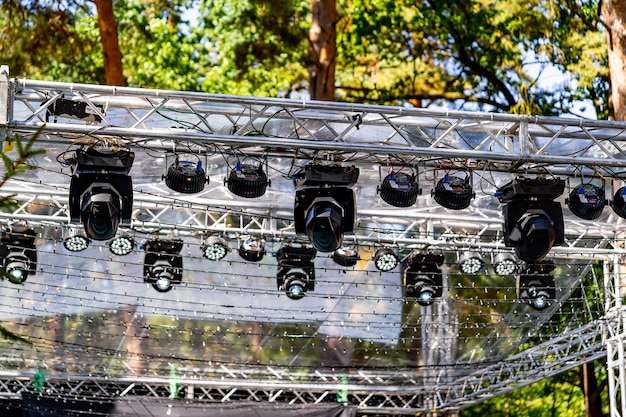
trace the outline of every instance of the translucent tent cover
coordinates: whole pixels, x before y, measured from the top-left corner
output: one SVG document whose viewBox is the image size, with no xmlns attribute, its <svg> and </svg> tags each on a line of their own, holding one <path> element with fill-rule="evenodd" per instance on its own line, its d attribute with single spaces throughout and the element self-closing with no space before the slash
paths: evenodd
<svg viewBox="0 0 626 417">
<path fill-rule="evenodd" d="M 48 373 L 115 376 L 168 376 L 174 366 L 181 375 L 200 378 L 211 369 L 235 367 L 262 372 L 285 368 L 305 378 L 321 369 L 349 373 L 376 371 L 426 377 L 432 367 L 446 365 L 450 375 L 468 372 L 517 352 L 525 344 L 539 343 L 599 316 L 604 306 L 600 287 L 582 287 L 594 279 L 593 263 L 608 258 L 607 246 L 624 222 L 608 208 L 594 221 L 581 220 L 570 213 L 564 200 L 583 174 L 596 183 L 598 176 L 567 159 L 605 160 L 604 152 L 623 159 L 613 138 L 623 135 L 620 127 L 603 126 L 601 141 L 584 136 L 584 129 L 568 126 L 570 134 L 532 136 L 537 162 L 518 164 L 519 124 L 514 120 L 464 119 L 439 112 L 400 114 L 401 108 L 330 106 L 310 110 L 290 101 L 263 102 L 250 98 L 145 93 L 141 90 L 78 90 L 63 84 L 18 81 L 9 134 L 39 135 L 35 147 L 44 151 L 30 162 L 37 167 L 9 181 L 0 191 L 17 199 L 19 206 L 2 214 L 3 225 L 26 223 L 37 231 L 38 268 L 22 286 L 3 281 L 0 286 L 0 316 L 4 327 L 30 341 L 1 343 L 0 367 L 30 373 L 43 366 Z M 315 259 L 316 287 L 300 300 L 292 300 L 277 288 L 277 252 L 286 240 L 298 238 L 293 229 L 294 172 L 314 160 L 358 167 L 356 229 L 345 241 L 358 243 L 359 260 L 353 268 L 335 264 L 330 253 L 318 252 Z M 493 192 L 519 174 L 558 176 L 567 180 L 567 192 L 559 198 L 565 217 L 567 242 L 548 255 L 555 263 L 556 301 L 542 312 L 517 299 L 515 275 L 497 276 L 493 271 L 493 256 L 513 252 L 503 244 L 501 205 Z M 131 171 L 134 199 L 132 223 L 118 230 L 133 237 L 138 246 L 127 256 L 112 255 L 106 241 L 93 241 L 84 252 L 68 252 L 62 240 L 82 225 L 70 224 L 67 205 L 72 168 L 63 159 L 92 140 L 126 146 L 136 154 Z M 400 268 L 380 273 L 371 260 L 377 247 L 393 247 L 404 257 L 413 251 L 433 251 L 445 255 L 443 296 L 426 308 L 405 296 Z M 143 281 L 144 242 L 154 237 L 183 239 L 183 280 L 170 291 L 162 294 Z M 377 190 L 382 178 L 392 169 L 416 169 L 422 191 L 414 206 L 396 208 L 382 201 Z M 469 208 L 459 211 L 442 208 L 429 193 L 442 176 L 470 168 L 475 197 Z M 238 198 L 223 183 L 237 161 L 263 163 L 272 182 L 263 196 L 253 199 Z M 210 182 L 199 194 L 180 194 L 166 187 L 162 178 L 177 153 L 181 159 L 201 160 Z M 89 120 L 51 112 L 51 103 L 60 98 L 94 105 L 104 116 Z M 265 237 L 267 255 L 258 263 L 246 261 L 237 252 L 239 237 L 251 234 Z M 220 262 L 202 258 L 201 248 L 208 234 L 219 233 L 229 241 L 230 251 Z M 485 263 L 477 275 L 461 274 L 458 258 L 466 249 L 479 252 Z M 615 178 L 617 168 L 599 168 L 606 177 Z M 540 157 L 557 156 L 546 163 Z"/>
</svg>

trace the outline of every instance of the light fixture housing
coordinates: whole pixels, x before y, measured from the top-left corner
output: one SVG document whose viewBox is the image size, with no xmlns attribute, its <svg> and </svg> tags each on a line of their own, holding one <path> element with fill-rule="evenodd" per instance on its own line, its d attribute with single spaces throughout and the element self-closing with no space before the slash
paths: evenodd
<svg viewBox="0 0 626 417">
<path fill-rule="evenodd" d="M 502 276 L 513 275 L 517 270 L 518 266 L 517 262 L 512 254 L 506 252 L 503 252 L 496 254 L 493 260 L 493 267 L 495 272 L 498 276 Z"/>
<path fill-rule="evenodd" d="M 265 241 L 262 237 L 256 236 L 245 236 L 240 239 L 240 245 L 238 250 L 240 257 L 247 261 L 254 262 L 260 262 L 263 258 L 265 254 Z"/>
<path fill-rule="evenodd" d="M 478 274 L 483 267 L 484 263 L 481 255 L 477 252 L 465 252 L 460 256 L 459 260 L 459 264 L 461 272 L 466 275 L 473 275 Z"/>
<path fill-rule="evenodd" d="M 339 265 L 346 267 L 351 267 L 355 266 L 360 259 L 357 247 L 356 245 L 349 245 L 343 244 L 341 247 L 334 251 L 332 257 L 333 261 Z"/>
<path fill-rule="evenodd" d="M 541 261 L 550 251 L 554 245 L 560 245 L 564 243 L 564 223 L 561 205 L 553 200 L 563 193 L 565 184 L 561 178 L 529 178 L 519 177 L 498 189 L 496 195 L 503 204 L 504 228 L 503 232 L 506 247 L 513 247 L 519 259 L 528 263 L 536 263 Z"/>
<path fill-rule="evenodd" d="M 144 282 L 151 284 L 154 289 L 159 292 L 167 292 L 171 290 L 173 286 L 182 282 L 183 264 L 183 260 L 180 254 L 183 246 L 183 241 L 178 239 L 171 240 L 161 239 L 149 239 L 145 245 L 145 252 L 143 272 L 144 274 Z"/>
<path fill-rule="evenodd" d="M 440 298 L 443 294 L 443 276 L 441 270 L 444 260 L 443 254 L 423 253 L 412 253 L 402 264 L 402 268 L 403 286 L 405 297 L 410 298 L 415 298 L 418 304 L 422 306 L 428 306 L 432 304 L 435 298 Z"/>
<path fill-rule="evenodd" d="M 471 183 L 471 175 L 467 172 L 465 178 L 455 175 L 445 174 L 437 183 L 431 194 L 437 203 L 446 208 L 456 210 L 461 210 L 467 208 L 470 204 L 475 195 Z"/>
<path fill-rule="evenodd" d="M 353 185 L 358 180 L 359 170 L 355 167 L 327 166 L 310 164 L 293 178 L 296 189 L 296 194 L 294 206 L 294 220 L 296 233 L 307 235 L 311 244 L 321 252 L 333 252 L 342 246 L 344 233 L 350 233 L 354 231 L 356 215 L 356 199 L 353 191 L 349 186 Z"/>
<path fill-rule="evenodd" d="M 399 256 L 396 251 L 390 248 L 386 247 L 382 247 L 377 249 L 374 255 L 373 259 L 375 266 L 379 271 L 384 272 L 388 272 L 394 269 L 400 262 Z"/>
<path fill-rule="evenodd" d="M 533 309 L 541 311 L 549 307 L 556 298 L 555 281 L 552 273 L 555 268 L 555 263 L 550 260 L 532 264 L 522 264 L 518 275 L 517 286 L 518 299 L 530 305 Z"/>
<path fill-rule="evenodd" d="M 296 300 L 303 298 L 309 292 L 315 290 L 315 267 L 313 261 L 318 251 L 313 247 L 308 246 L 297 246 L 289 244 L 280 248 L 277 254 L 277 260 L 278 264 L 277 271 L 277 287 L 279 291 L 284 291 L 287 296 L 291 299 Z"/>
<path fill-rule="evenodd" d="M 209 181 L 204 169 L 200 160 L 194 161 L 180 160 L 178 155 L 176 155 L 175 161 L 169 166 L 164 178 L 166 186 L 172 190 L 181 193 L 192 194 L 201 192 Z"/>
<path fill-rule="evenodd" d="M 70 232 L 69 235 L 64 238 L 63 244 L 66 250 L 73 252 L 78 252 L 86 250 L 90 244 L 90 240 L 86 236 L 81 233 L 77 232 Z"/>
<path fill-rule="evenodd" d="M 78 148 L 72 161 L 73 171 L 70 183 L 69 204 L 70 217 L 72 222 L 81 222 L 88 238 L 101 241 L 111 239 L 116 233 L 119 224 L 130 224 L 132 212 L 133 193 L 131 177 L 128 175 L 134 160 L 134 153 L 124 148 L 115 149 L 103 147 Z"/>
<path fill-rule="evenodd" d="M 616 215 L 626 219 L 626 186 L 623 186 L 617 190 L 614 195 L 613 199 L 610 204 L 612 209 Z"/>
<path fill-rule="evenodd" d="M 256 165 L 245 163 L 238 161 L 235 167 L 230 172 L 228 178 L 224 180 L 229 190 L 235 195 L 246 198 L 256 198 L 265 194 L 269 181 L 261 165 L 262 164 Z"/>
<path fill-rule="evenodd" d="M 2 260 L 2 266 L 8 280 L 15 284 L 22 284 L 31 274 L 35 274 L 37 269 L 37 252 L 35 244 L 36 232 L 29 228 L 21 226 L 13 226 L 2 231 L 0 237 L 0 257 Z"/>
<path fill-rule="evenodd" d="M 397 207 L 409 207 L 415 204 L 417 197 L 421 192 L 418 182 L 418 177 L 413 173 L 410 174 L 405 172 L 392 172 L 385 177 L 380 185 L 377 189 L 382 200 L 391 205 Z"/>
<path fill-rule="evenodd" d="M 224 258 L 228 253 L 230 249 L 227 242 L 224 238 L 219 235 L 212 235 L 207 237 L 205 242 L 202 248 L 202 253 L 203 257 L 209 260 L 214 261 L 218 261 Z"/>
<path fill-rule="evenodd" d="M 108 242 L 109 250 L 115 255 L 120 256 L 124 256 L 129 254 L 133 252 L 135 245 L 135 241 L 131 236 L 127 235 L 120 235 L 112 239 Z"/>
<path fill-rule="evenodd" d="M 582 184 L 575 188 L 570 192 L 569 197 L 566 202 L 571 212 L 578 217 L 587 220 L 592 220 L 600 217 L 607 202 L 605 197 L 605 193 L 604 189 L 593 184 L 588 183 L 586 184 Z"/>
</svg>

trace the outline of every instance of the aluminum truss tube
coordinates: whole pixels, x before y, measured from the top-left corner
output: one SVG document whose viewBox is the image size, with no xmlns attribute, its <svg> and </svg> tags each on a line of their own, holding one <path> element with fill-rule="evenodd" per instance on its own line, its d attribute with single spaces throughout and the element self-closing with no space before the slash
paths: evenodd
<svg viewBox="0 0 626 417">
<path fill-rule="evenodd" d="M 622 283 L 626 270 L 626 266 L 620 262 L 620 258 L 615 255 L 611 269 L 606 261 L 603 267 L 606 296 L 606 301 L 608 312 L 607 316 L 612 317 L 615 325 L 614 329 L 607 325 L 606 337 L 607 363 L 609 386 L 610 417 L 626 417 L 626 356 L 625 352 L 626 334 L 626 309 L 622 303 Z"/>
</svg>

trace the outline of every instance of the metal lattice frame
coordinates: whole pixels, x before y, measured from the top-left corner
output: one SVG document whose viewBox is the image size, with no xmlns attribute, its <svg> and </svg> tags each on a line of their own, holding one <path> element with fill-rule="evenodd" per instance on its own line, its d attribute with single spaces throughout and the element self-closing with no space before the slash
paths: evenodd
<svg viewBox="0 0 626 417">
<path fill-rule="evenodd" d="M 14 133 L 30 135 L 41 131 L 50 143 L 69 143 L 83 137 L 123 138 L 130 147 L 136 141 L 153 149 L 188 150 L 191 145 L 198 154 L 207 153 L 219 146 L 226 154 L 240 152 L 262 155 L 265 149 L 284 148 L 277 156 L 304 160 L 325 159 L 384 165 L 417 161 L 424 166 L 444 166 L 479 168 L 493 172 L 542 172 L 547 164 L 553 173 L 573 174 L 594 166 L 605 178 L 621 179 L 614 171 L 626 167 L 626 124 L 616 122 L 462 112 L 451 112 L 338 103 L 322 103 L 126 88 L 9 79 L 6 68 L 0 74 L 0 134 L 3 139 Z M 364 372 L 350 376 L 345 387 L 334 373 L 317 372 L 317 378 L 302 382 L 287 370 L 263 369 L 257 377 L 250 378 L 250 371 L 222 368 L 209 375 L 182 376 L 178 383 L 187 397 L 220 400 L 244 399 L 312 403 L 333 400 L 337 389 L 348 389 L 350 402 L 358 405 L 362 413 L 391 413 L 406 414 L 459 409 L 607 355 L 612 417 L 626 415 L 624 356 L 626 317 L 620 298 L 621 274 L 605 268 L 608 314 L 602 319 L 569 331 L 561 336 L 496 363 L 453 375 L 433 367 L 426 381 L 415 381 L 410 373 L 378 374 Z M 134 207 L 142 221 L 133 227 L 172 227 L 159 221 L 163 206 L 174 206 L 188 217 L 176 228 L 183 231 L 214 230 L 294 236 L 290 207 L 266 207 L 243 204 L 214 200 L 208 205 L 200 201 L 182 202 L 146 193 L 136 198 Z M 358 231 L 355 237 L 359 242 L 390 242 L 406 244 L 426 244 L 455 250 L 460 246 L 490 248 L 502 247 L 497 213 L 487 210 L 471 210 L 454 216 L 423 209 L 399 210 L 393 220 L 403 227 L 392 231 Z M 613 222 L 599 223 L 576 220 L 566 224 L 567 244 L 552 249 L 556 256 L 565 258 L 605 260 L 605 265 L 626 254 L 626 250 L 618 244 L 623 221 L 616 218 Z M 0 213 L 0 218 L 52 225 L 67 225 L 66 191 L 52 184 L 7 185 L 3 191 L 14 194 L 20 206 L 11 213 Z M 91 395 L 169 395 L 169 379 L 106 379 L 67 375 L 48 379 L 47 388 L 52 394 Z M 61 99 L 84 104 L 90 121 L 50 116 L 52 106 Z M 0 386 L 7 396 L 29 390 L 31 374 L 7 374 L 0 378 Z M 389 224 L 388 211 L 361 209 L 359 213 L 373 223 Z M 46 215 L 33 214 L 28 207 L 34 201 L 47 203 L 53 209 Z M 128 122 L 123 126 L 112 122 L 107 115 L 113 112 Z M 239 217 L 238 227 L 227 226 L 226 216 Z M 273 130 L 290 126 L 288 135 L 277 136 Z M 487 241 L 466 238 L 468 234 L 491 236 Z M 463 135 L 482 138 L 470 147 Z M 171 117 L 176 117 L 179 128 L 166 127 Z M 434 226 L 444 231 L 435 238 L 431 231 Z M 381 133 L 377 140 L 371 141 L 371 132 Z M 578 145 L 564 146 L 567 141 Z"/>
</svg>

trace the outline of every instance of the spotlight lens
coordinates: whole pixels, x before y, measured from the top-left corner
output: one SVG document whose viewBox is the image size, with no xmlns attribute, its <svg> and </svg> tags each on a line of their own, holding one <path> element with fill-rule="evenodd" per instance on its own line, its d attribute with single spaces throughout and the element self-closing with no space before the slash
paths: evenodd
<svg viewBox="0 0 626 417">
<path fill-rule="evenodd" d="M 464 274 L 470 275 L 477 274 L 480 270 L 482 266 L 482 262 L 480 259 L 476 258 L 468 258 L 461 263 L 461 269 Z"/>
<path fill-rule="evenodd" d="M 517 269 L 517 265 L 514 260 L 508 259 L 506 259 L 499 262 L 495 265 L 495 271 L 497 275 L 502 276 L 509 275 L 513 274 L 516 270 Z"/>
<path fill-rule="evenodd" d="M 168 276 L 162 275 L 153 283 L 153 286 L 157 291 L 162 292 L 167 292 L 171 290 L 173 288 L 171 280 Z"/>
<path fill-rule="evenodd" d="M 68 250 L 72 252 L 77 252 L 82 251 L 88 248 L 89 244 L 89 239 L 84 236 L 78 235 L 77 235 L 66 238 L 64 241 L 64 247 Z"/>
<path fill-rule="evenodd" d="M 375 264 L 376 268 L 383 272 L 387 272 L 390 271 L 396 267 L 398 263 L 398 257 L 392 251 L 388 250 L 383 250 L 383 252 L 378 252 L 375 256 Z"/>
<path fill-rule="evenodd" d="M 340 247 L 343 239 L 342 222 L 342 211 L 338 205 L 328 201 L 315 203 L 308 212 L 305 222 L 308 236 L 311 243 L 316 249 L 322 252 L 330 252 L 334 251 Z"/>
<path fill-rule="evenodd" d="M 110 241 L 109 246 L 110 251 L 114 254 L 120 256 L 128 255 L 133 251 L 134 247 L 134 241 L 130 237 L 124 236 L 120 236 Z"/>
<path fill-rule="evenodd" d="M 539 295 L 533 300 L 531 305 L 534 309 L 538 310 L 542 310 L 548 307 L 549 303 L 547 297 L 543 295 Z"/>
<path fill-rule="evenodd" d="M 420 293 L 417 301 L 420 305 L 425 306 L 431 305 L 433 302 L 434 297 L 434 293 L 430 290 L 425 290 Z"/>
<path fill-rule="evenodd" d="M 108 187 L 94 187 L 84 196 L 81 213 L 81 220 L 84 225 L 85 232 L 89 238 L 96 240 L 107 240 L 112 238 L 115 234 L 120 221 L 121 204 L 118 196 Z"/>
<path fill-rule="evenodd" d="M 225 257 L 227 253 L 227 249 L 223 246 L 219 244 L 213 244 L 211 245 L 207 245 L 204 249 L 203 253 L 204 257 L 210 260 L 217 261 Z"/>
<path fill-rule="evenodd" d="M 28 262 L 26 260 L 16 259 L 14 258 L 9 261 L 6 267 L 6 273 L 7 271 L 9 281 L 16 284 L 20 284 L 24 282 L 27 278 L 28 274 L 27 269 Z"/>
<path fill-rule="evenodd" d="M 524 236 L 519 247 L 516 248 L 516 253 L 520 259 L 528 263 L 536 263 L 541 261 L 549 252 L 554 244 L 556 237 L 555 231 L 551 221 L 545 214 L 539 213 L 529 213 L 527 212 L 519 219 L 518 226 L 521 232 L 521 236 Z"/>
</svg>

